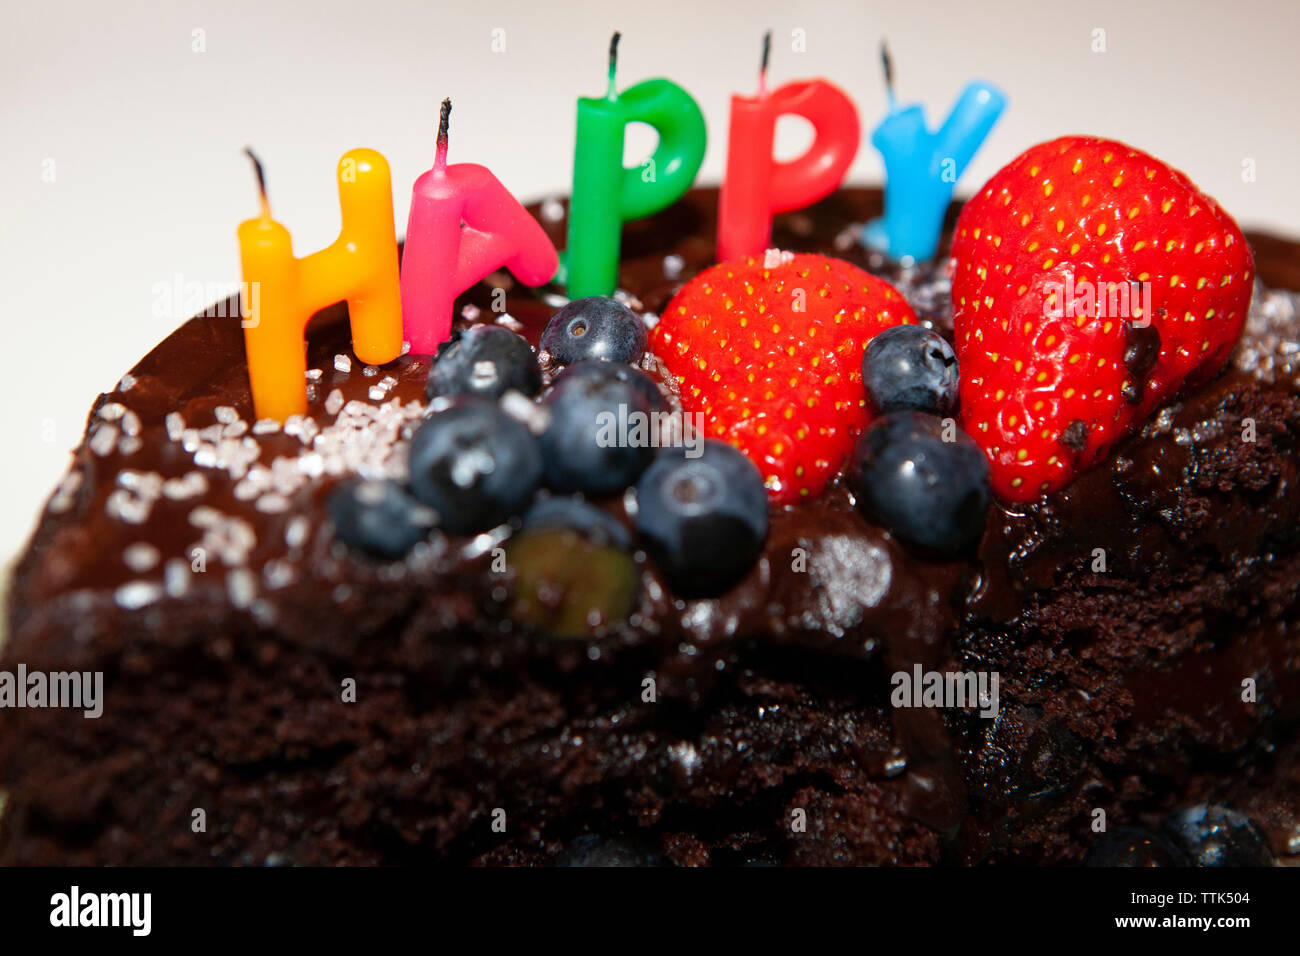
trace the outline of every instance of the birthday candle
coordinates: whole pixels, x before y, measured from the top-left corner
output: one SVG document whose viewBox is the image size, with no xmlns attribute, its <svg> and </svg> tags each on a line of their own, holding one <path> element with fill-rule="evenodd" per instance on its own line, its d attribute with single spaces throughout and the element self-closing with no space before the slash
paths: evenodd
<svg viewBox="0 0 1300 956">
<path fill-rule="evenodd" d="M 355 355 L 366 364 L 383 364 L 400 356 L 402 341 L 397 245 L 392 210 L 391 178 L 387 161 L 373 149 L 354 149 L 342 156 L 337 169 L 342 225 L 338 239 L 328 247 L 301 259 L 294 257 L 289 230 L 271 218 L 262 167 L 250 150 L 258 179 L 261 215 L 241 223 L 238 230 L 244 286 L 249 291 L 242 309 L 250 387 L 256 416 L 281 420 L 307 411 L 305 329 L 313 314 L 338 301 L 347 300 Z"/>
<path fill-rule="evenodd" d="M 455 297 L 501 267 L 507 268 L 521 282 L 534 287 L 548 282 L 558 270 L 558 255 L 542 227 L 486 167 L 465 163 L 447 166 L 450 100 L 443 100 L 434 166 L 414 184 L 402 260 L 401 293 L 404 333 L 413 353 L 430 354 L 450 336 Z"/>
<path fill-rule="evenodd" d="M 941 127 L 933 133 L 927 129 L 924 107 L 918 104 L 900 108 L 894 96 L 892 67 L 887 48 L 882 44 L 882 55 L 890 112 L 873 132 L 872 141 L 885 160 L 886 178 L 883 218 L 868 223 L 863 232 L 864 243 L 897 259 L 928 260 L 937 250 L 946 210 L 951 202 L 956 183 L 998 119 L 1007 102 L 1002 91 L 979 81 L 968 83 Z"/>
<path fill-rule="evenodd" d="M 579 98 L 574 168 L 568 228 L 568 244 L 564 257 L 568 295 L 573 298 L 613 294 L 616 287 L 623 222 L 646 217 L 672 204 L 691 187 L 703 159 L 706 141 L 705 121 L 697 104 L 683 88 L 665 79 L 650 79 L 618 93 L 615 81 L 619 33 L 614 33 L 610 46 L 607 95 L 602 98 Z M 634 121 L 654 126 L 660 141 L 653 155 L 638 168 L 626 169 L 623 165 L 625 127 Z"/>
<path fill-rule="evenodd" d="M 718 261 L 760 254 L 770 245 L 772 214 L 802 208 L 828 195 L 839 186 L 859 147 L 860 129 L 856 108 L 846 94 L 822 79 L 788 83 L 769 93 L 766 80 L 771 34 L 765 37 L 757 97 L 732 96 L 726 174 L 720 191 L 717 254 Z M 778 162 L 772 157 L 776 120 L 783 115 L 799 115 L 813 124 L 816 139 L 803 155 L 789 162 Z"/>
</svg>

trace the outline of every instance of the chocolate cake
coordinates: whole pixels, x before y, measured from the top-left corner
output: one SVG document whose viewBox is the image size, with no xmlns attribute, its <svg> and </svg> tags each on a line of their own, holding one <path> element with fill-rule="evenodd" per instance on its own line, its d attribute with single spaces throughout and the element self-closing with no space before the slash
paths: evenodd
<svg viewBox="0 0 1300 956">
<path fill-rule="evenodd" d="M 309 328 L 309 415 L 281 426 L 254 421 L 237 308 L 214 309 L 178 328 L 94 404 L 83 440 L 14 573 L 0 670 L 103 672 L 103 716 L 42 707 L 0 709 L 0 864 L 603 864 L 746 865 L 1193 862 L 1177 842 L 1184 824 L 1236 835 L 1233 862 L 1294 861 L 1300 850 L 1300 494 L 1300 299 L 1300 244 L 1252 234 L 1258 280 L 1244 335 L 1223 374 L 1161 409 L 1099 465 L 1036 503 L 993 504 L 974 552 L 940 559 L 917 552 L 859 512 L 842 480 L 808 502 L 772 509 L 762 554 L 738 584 L 713 597 L 683 599 L 641 549 L 630 613 L 578 635 L 550 633 L 516 612 L 519 574 L 493 565 L 519 522 L 469 536 L 434 531 L 396 561 L 364 556 L 339 541 L 327 501 L 350 475 L 405 477 L 409 436 L 427 413 L 428 355 L 369 369 L 352 357 L 344 307 L 322 312 Z M 943 264 L 900 267 L 862 248 L 856 227 L 881 212 L 879 191 L 845 188 L 807 211 L 776 217 L 775 246 L 842 257 L 894 282 L 922 320 L 950 336 L 953 316 Z M 626 303 L 653 321 L 684 281 L 712 263 L 717 191 L 697 190 L 663 213 L 626 227 L 620 281 Z M 460 327 L 496 321 L 535 342 L 563 299 L 496 275 L 463 297 Z M 914 670 L 999 674 L 997 716 L 967 708 L 895 707 L 889 675 Z M 565 203 L 551 200 L 534 210 L 557 246 L 565 233 Z M 626 529 L 636 500 L 615 493 L 599 504 Z M 553 564 L 602 560 L 599 551 L 550 554 Z M 505 289 L 505 313 L 491 310 L 496 287 Z"/>
</svg>

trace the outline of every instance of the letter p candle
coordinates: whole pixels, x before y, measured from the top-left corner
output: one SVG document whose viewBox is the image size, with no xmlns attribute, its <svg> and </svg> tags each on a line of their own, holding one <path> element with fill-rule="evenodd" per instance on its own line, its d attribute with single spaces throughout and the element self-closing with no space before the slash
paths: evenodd
<svg viewBox="0 0 1300 956">
<path fill-rule="evenodd" d="M 820 79 L 789 83 L 769 93 L 766 78 L 771 33 L 765 35 L 757 97 L 732 96 L 727 167 L 720 193 L 717 250 L 718 261 L 762 254 L 770 246 L 773 214 L 805 207 L 829 195 L 838 187 L 860 147 L 860 127 L 856 109 L 849 97 L 832 84 Z M 777 162 L 772 154 L 776 122 L 781 115 L 798 115 L 809 121 L 817 132 L 814 142 L 802 156 L 789 162 Z"/>
<path fill-rule="evenodd" d="M 650 79 L 617 93 L 615 78 L 619 34 L 614 33 L 610 47 L 608 92 L 604 98 L 579 98 L 578 103 L 574 171 L 569 214 L 567 251 L 564 255 L 567 292 L 570 298 L 612 295 L 617 285 L 622 223 L 648 216 L 675 202 L 690 188 L 703 160 L 706 141 L 705 123 L 697 103 L 683 88 L 665 79 Z M 639 168 L 624 169 L 623 158 L 626 125 L 639 121 L 656 128 L 660 142 L 650 159 Z"/>
</svg>

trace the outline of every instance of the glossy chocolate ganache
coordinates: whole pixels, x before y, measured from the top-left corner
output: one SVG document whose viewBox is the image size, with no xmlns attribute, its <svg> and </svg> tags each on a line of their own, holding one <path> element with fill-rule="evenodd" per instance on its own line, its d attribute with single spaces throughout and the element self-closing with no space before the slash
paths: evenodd
<svg viewBox="0 0 1300 956">
<path fill-rule="evenodd" d="M 336 539 L 324 512 L 324 498 L 343 475 L 405 477 L 407 440 L 425 415 L 429 356 L 407 355 L 383 368 L 366 367 L 352 355 L 344 307 L 320 313 L 308 328 L 308 415 L 281 425 L 254 420 L 237 309 L 228 305 L 181 326 L 94 404 L 83 443 L 15 573 L 5 660 L 131 673 L 189 645 L 230 657 L 233 641 L 250 640 L 268 663 L 289 649 L 327 661 L 337 674 L 381 656 L 421 695 L 478 685 L 525 668 L 556 684 L 586 675 L 654 674 L 660 695 L 690 709 L 708 706 L 713 688 L 761 659 L 798 672 L 844 668 L 840 680 L 883 702 L 889 673 L 920 667 L 996 670 L 1014 726 L 1050 725 L 1052 737 L 1094 741 L 1100 759 L 1121 761 L 1140 751 L 1153 768 L 1198 749 L 1234 753 L 1265 723 L 1290 721 L 1299 689 L 1296 584 L 1300 576 L 1300 318 L 1300 245 L 1253 235 L 1259 279 L 1243 339 L 1222 376 L 1167 406 L 1101 464 L 1060 492 L 1026 507 L 993 504 L 978 551 L 958 560 L 929 561 L 862 516 L 839 480 L 815 501 L 774 509 L 764 553 L 741 583 L 714 599 L 681 600 L 643 554 L 637 606 L 625 620 L 602 622 L 584 639 L 549 638 L 510 619 L 512 577 L 492 571 L 492 554 L 511 528 L 465 538 L 434 533 L 401 561 L 379 561 L 352 553 Z M 986 742 L 990 723 L 968 714 L 894 709 L 887 741 L 855 755 L 877 776 L 901 779 L 905 812 L 950 838 L 970 813 L 998 817 L 996 748 Z M 903 268 L 861 247 L 859 226 L 880 211 L 878 190 L 845 189 L 806 211 L 776 217 L 773 245 L 841 257 L 893 281 L 923 321 L 951 335 L 949 288 L 942 261 Z M 625 229 L 619 295 L 651 324 L 680 285 L 713 261 L 717 190 L 695 190 L 673 208 Z M 458 301 L 459 325 L 497 321 L 535 342 L 563 298 L 496 274 Z M 555 199 L 533 209 L 558 246 L 564 241 L 566 205 Z M 967 825 L 963 853 L 980 859 L 999 838 Z M 1243 673 L 1270 686 L 1268 706 L 1240 701 Z M 635 502 L 629 493 L 599 503 L 625 522 Z M 674 402 L 673 384 L 649 355 L 644 364 Z M 680 774 L 701 758 L 678 753 L 671 760 Z M 1063 788 L 1087 789 L 1075 766 Z M 1244 418 L 1254 420 L 1254 442 L 1241 441 Z M 1116 728 L 1140 718 L 1143 729 L 1116 736 Z M 1212 787 L 1190 770 L 1186 787 Z"/>
</svg>

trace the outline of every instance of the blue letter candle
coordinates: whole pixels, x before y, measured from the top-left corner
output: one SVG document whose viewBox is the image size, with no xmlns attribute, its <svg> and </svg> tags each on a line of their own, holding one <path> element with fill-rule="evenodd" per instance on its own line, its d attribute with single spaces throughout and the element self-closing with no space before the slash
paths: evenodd
<svg viewBox="0 0 1300 956">
<path fill-rule="evenodd" d="M 1000 115 L 1006 103 L 1004 93 L 987 83 L 973 82 L 967 85 L 939 131 L 929 133 L 923 105 L 912 105 L 901 109 L 894 106 L 892 92 L 890 112 L 873 132 L 872 141 L 885 160 L 886 176 L 883 217 L 866 224 L 862 239 L 869 247 L 888 253 L 892 258 L 919 261 L 931 258 L 937 249 L 945 212 L 952 199 L 955 185 Z"/>
</svg>

